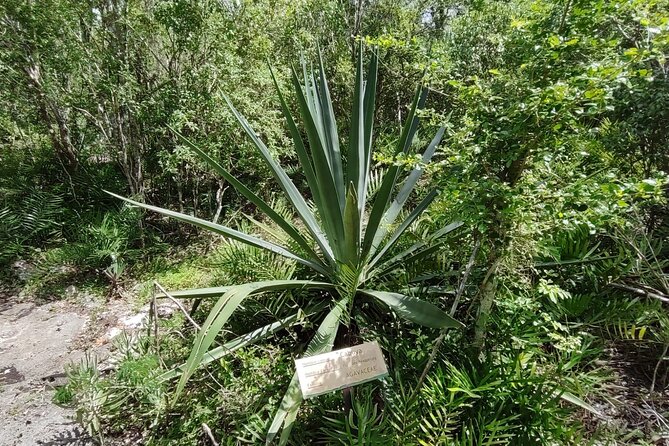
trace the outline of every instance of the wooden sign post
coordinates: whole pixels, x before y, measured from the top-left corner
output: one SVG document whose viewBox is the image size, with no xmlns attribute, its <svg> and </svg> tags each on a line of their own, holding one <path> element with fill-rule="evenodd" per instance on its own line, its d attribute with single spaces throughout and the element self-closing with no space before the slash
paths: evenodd
<svg viewBox="0 0 669 446">
<path fill-rule="evenodd" d="M 333 351 L 319 355 L 299 359 L 295 361 L 296 369 L 302 392 L 304 398 L 308 398 L 373 380 L 383 378 L 389 374 L 380 348 L 377 342 L 373 341 L 355 346 Z"/>
</svg>

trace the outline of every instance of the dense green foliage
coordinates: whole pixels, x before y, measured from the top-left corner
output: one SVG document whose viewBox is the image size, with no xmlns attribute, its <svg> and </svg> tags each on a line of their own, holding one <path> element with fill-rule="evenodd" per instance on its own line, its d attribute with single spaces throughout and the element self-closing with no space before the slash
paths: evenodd
<svg viewBox="0 0 669 446">
<path fill-rule="evenodd" d="M 303 283 L 296 280 L 324 280 L 340 291 L 350 278 L 341 265 L 367 273 L 364 228 L 382 229 L 375 248 L 389 242 L 388 259 L 433 240 L 429 235 L 458 220 L 463 226 L 422 255 L 389 268 L 372 284 L 383 291 L 408 293 L 462 322 L 465 329 L 444 331 L 403 322 L 401 313 L 365 299 L 329 333 L 336 346 L 376 339 L 383 347 L 391 373 L 388 379 L 309 400 L 302 405 L 288 440 L 295 444 L 657 444 L 666 435 L 669 329 L 668 183 L 669 151 L 669 2 L 663 0 L 296 1 L 122 0 L 78 2 L 5 0 L 0 7 L 0 256 L 3 279 L 41 297 L 61 293 L 68 284 L 86 281 L 116 297 L 140 289 L 140 299 L 149 300 L 150 286 L 131 286 L 153 277 L 170 290 L 250 283 Z M 160 322 L 159 337 L 122 338 L 115 373 L 102 378 L 93 359 L 72 371 L 70 384 L 58 392 L 57 400 L 77 405 L 82 422 L 99 437 L 125 437 L 139 444 L 207 444 L 204 422 L 221 444 L 263 443 L 293 373 L 293 358 L 304 355 L 325 314 L 338 309 L 322 291 L 276 290 L 248 297 L 207 342 L 234 349 L 196 369 L 203 357 L 190 361 L 188 382 L 164 379 L 186 361 L 194 340 L 205 337 L 179 316 Z M 375 199 L 386 194 L 383 178 L 405 179 L 422 172 L 411 188 L 406 207 L 422 213 L 399 212 L 400 233 L 375 221 L 388 207 L 375 211 Z M 304 61 L 318 61 L 314 85 L 327 79 L 329 96 L 301 103 L 297 81 L 289 70 L 302 53 Z M 201 219 L 225 238 L 124 205 L 102 190 L 179 213 L 181 220 Z M 362 46 L 366 63 L 379 63 L 373 119 L 368 116 L 358 52 Z M 334 153 L 336 144 L 342 148 L 341 174 L 325 185 L 323 172 L 339 172 L 331 160 L 314 179 L 305 166 L 319 167 L 316 156 Z M 205 325 L 222 292 L 202 299 L 191 315 L 196 323 Z M 401 128 L 415 113 L 422 123 L 405 148 Z M 252 345 L 234 344 L 238 337 L 261 327 L 273 327 Z M 361 147 L 365 176 L 355 175 L 350 147 Z M 416 84 L 426 86 L 425 107 L 412 107 Z M 420 157 L 427 146 L 436 150 L 431 163 Z M 359 230 L 356 238 L 344 230 L 347 222 Z M 12 273 L 33 264 L 29 277 Z M 264 160 L 279 160 L 281 174 Z M 311 91 L 325 95 L 323 84 Z M 240 191 L 235 178 L 250 188 Z"/>
<path fill-rule="evenodd" d="M 413 169 L 395 191 L 402 170 L 401 166 L 393 166 L 381 176 L 372 201 L 368 199 L 372 174 L 372 155 L 378 62 L 376 55 L 372 54 L 367 77 L 363 77 L 362 50 L 360 45 L 357 56 L 357 65 L 348 147 L 342 150 L 325 71 L 321 60 L 317 71 L 308 72 L 304 63 L 304 85 L 293 70 L 293 82 L 308 143 L 308 150 L 281 93 L 277 91 L 314 204 L 313 211 L 298 189 L 245 119 L 226 98 L 229 106 L 248 135 L 252 139 L 307 232 L 301 231 L 194 144 L 185 142 L 217 172 L 263 212 L 263 217 L 269 219 L 286 234 L 288 240 L 274 241 L 276 232 L 263 223 L 250 219 L 266 236 L 260 237 L 183 214 L 123 198 L 128 203 L 175 218 L 254 247 L 282 256 L 312 270 L 313 280 L 275 280 L 180 291 L 159 296 L 198 299 L 220 297 L 199 330 L 188 360 L 177 372 L 181 376 L 174 399 L 182 393 L 187 382 L 199 366 L 217 359 L 237 348 L 248 345 L 298 320 L 299 314 L 286 316 L 263 328 L 259 328 L 221 346 L 210 349 L 217 337 L 237 309 L 249 297 L 279 292 L 316 293 L 303 308 L 307 317 L 325 308 L 323 296 L 330 305 L 304 355 L 324 354 L 334 348 L 337 335 L 343 336 L 348 347 L 358 339 L 356 323 L 352 321 L 353 312 L 374 313 L 364 309 L 377 300 L 405 319 L 430 328 L 460 328 L 462 324 L 430 302 L 411 296 L 412 291 L 390 292 L 382 289 L 394 286 L 383 278 L 432 253 L 443 243 L 446 235 L 461 226 L 460 222 L 449 224 L 398 254 L 391 256 L 394 246 L 414 222 L 421 217 L 437 195 L 433 189 L 408 213 L 404 208 L 424 169 L 433 156 L 445 130 L 441 128 L 423 152 L 420 165 Z M 268 433 L 267 441 L 271 442 L 281 428 L 280 444 L 286 444 L 303 398 L 295 373 Z M 409 155 L 420 121 L 417 114 L 423 109 L 428 90 L 421 87 L 417 92 L 397 145 L 396 155 Z M 396 222 L 401 213 L 409 214 Z"/>
</svg>

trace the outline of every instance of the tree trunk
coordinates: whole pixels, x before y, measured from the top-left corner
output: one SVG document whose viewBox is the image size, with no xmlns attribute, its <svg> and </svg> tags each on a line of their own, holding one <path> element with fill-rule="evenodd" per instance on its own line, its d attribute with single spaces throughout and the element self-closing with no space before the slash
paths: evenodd
<svg viewBox="0 0 669 446">
<path fill-rule="evenodd" d="M 488 232 L 488 239 L 491 247 L 488 257 L 485 277 L 479 288 L 479 307 L 475 324 L 473 346 L 480 353 L 484 349 L 488 322 L 493 310 L 497 291 L 497 273 L 499 265 L 509 247 L 510 241 L 508 234 L 509 223 L 505 211 L 509 205 L 506 200 L 501 196 L 490 199 L 485 205 L 494 222 Z M 499 172 L 498 177 L 501 182 L 505 183 L 510 187 L 514 187 L 522 176 L 532 150 L 526 149 L 507 167 Z"/>
<path fill-rule="evenodd" d="M 216 203 L 217 207 L 214 216 L 212 220 L 213 223 L 217 223 L 222 211 L 223 207 L 223 198 L 224 194 L 228 187 L 223 188 L 224 182 L 222 179 L 219 179 L 218 184 L 218 188 L 216 194 Z"/>
<path fill-rule="evenodd" d="M 77 170 L 78 166 L 78 159 L 76 155 L 76 151 L 71 143 L 69 127 L 67 120 L 69 116 L 69 110 L 59 105 L 48 97 L 44 90 L 42 80 L 40 66 L 30 56 L 29 59 L 32 63 L 24 69 L 27 76 L 30 88 L 35 91 L 40 118 L 45 125 L 54 150 L 57 156 L 67 171 L 71 173 Z"/>
<path fill-rule="evenodd" d="M 500 255 L 494 247 L 488 261 L 488 268 L 479 292 L 480 298 L 474 334 L 474 347 L 479 352 L 483 351 L 487 332 L 487 326 L 492 310 L 494 304 L 497 291 L 497 279 L 496 272 L 501 259 Z"/>
</svg>

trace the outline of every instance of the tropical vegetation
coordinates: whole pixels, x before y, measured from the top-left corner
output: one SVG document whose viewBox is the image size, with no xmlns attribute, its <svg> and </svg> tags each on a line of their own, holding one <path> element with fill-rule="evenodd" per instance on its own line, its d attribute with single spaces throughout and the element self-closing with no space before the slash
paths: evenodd
<svg viewBox="0 0 669 446">
<path fill-rule="evenodd" d="M 167 301 L 179 306 L 171 318 L 150 317 L 144 330 L 119 336 L 105 370 L 93 356 L 68 369 L 69 383 L 57 390 L 55 400 L 76 409 L 81 423 L 95 440 L 107 444 L 418 444 L 662 444 L 667 441 L 669 320 L 667 173 L 669 169 L 669 3 L 665 0 L 286 1 L 132 0 L 39 2 L 7 0 L 0 7 L 0 272 L 4 289 L 37 302 L 94 295 L 103 307 L 125 301 L 138 307 Z M 374 340 L 381 346 L 390 374 L 383 379 L 304 400 L 295 375 L 294 359 Z"/>
</svg>

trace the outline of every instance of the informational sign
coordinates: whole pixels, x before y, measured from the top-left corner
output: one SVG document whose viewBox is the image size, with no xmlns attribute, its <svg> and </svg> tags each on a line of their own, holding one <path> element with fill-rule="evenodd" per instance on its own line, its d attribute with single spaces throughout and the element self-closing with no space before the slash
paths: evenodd
<svg viewBox="0 0 669 446">
<path fill-rule="evenodd" d="M 389 374 L 380 348 L 377 342 L 373 341 L 355 346 L 296 360 L 296 369 L 304 399 L 308 398 L 373 380 L 383 378 Z"/>
</svg>

